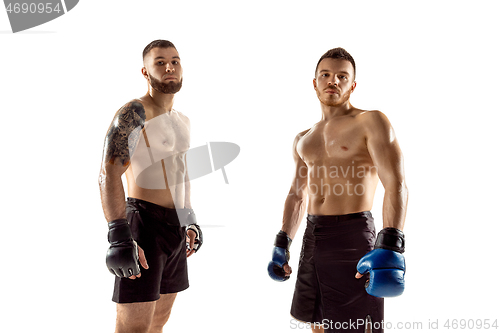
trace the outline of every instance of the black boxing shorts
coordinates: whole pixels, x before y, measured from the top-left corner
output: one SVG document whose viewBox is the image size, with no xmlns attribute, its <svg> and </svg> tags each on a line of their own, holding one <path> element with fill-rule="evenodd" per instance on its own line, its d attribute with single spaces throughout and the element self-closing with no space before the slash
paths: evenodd
<svg viewBox="0 0 500 333">
<path fill-rule="evenodd" d="M 325 332 L 364 332 L 365 325 L 367 318 L 371 318 L 372 332 L 377 333 L 383 332 L 384 306 L 384 298 L 377 298 L 370 295 L 365 291 L 365 283 L 368 278 L 368 274 L 359 279 L 355 278 L 357 263 L 365 254 L 373 249 L 376 237 L 373 219 L 370 212 L 362 212 L 344 215 L 328 215 L 324 216 L 308 215 L 307 220 L 307 225 L 303 239 L 295 289 L 291 309 L 291 315 L 296 319 L 303 322 L 324 324 Z"/>
<path fill-rule="evenodd" d="M 129 303 L 155 301 L 160 298 L 160 294 L 176 293 L 189 288 L 187 268 L 186 247 L 186 228 L 180 225 L 176 209 L 167 208 L 145 201 L 133 198 L 127 198 L 126 214 L 133 238 L 144 251 L 149 269 L 145 269 L 139 264 L 141 271 L 141 278 L 132 279 L 115 277 L 115 284 L 112 300 L 117 303 Z"/>
</svg>

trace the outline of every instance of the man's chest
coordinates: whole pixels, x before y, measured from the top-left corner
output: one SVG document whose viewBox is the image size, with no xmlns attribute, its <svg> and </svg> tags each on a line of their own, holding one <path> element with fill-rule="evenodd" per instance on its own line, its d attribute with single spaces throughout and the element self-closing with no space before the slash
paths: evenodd
<svg viewBox="0 0 500 333">
<path fill-rule="evenodd" d="M 152 164 L 168 157 L 176 155 L 182 157 L 189 148 L 190 143 L 189 126 L 187 122 L 182 117 L 165 114 L 153 118 L 146 121 L 143 128 L 138 128 L 134 131 L 137 134 L 129 136 L 138 142 L 134 145 L 135 149 L 132 156 L 132 162 L 140 164 Z"/>
<path fill-rule="evenodd" d="M 361 125 L 357 122 L 349 119 L 338 121 L 332 121 L 322 124 L 317 124 L 302 137 L 297 144 L 297 151 L 299 155 L 305 162 L 314 164 L 332 160 L 333 159 L 343 159 L 354 158 L 358 155 L 363 155 L 368 153 L 366 146 L 365 134 Z"/>
<path fill-rule="evenodd" d="M 177 115 L 169 115 L 167 114 L 158 116 L 146 122 L 141 134 L 145 146 L 154 154 L 158 153 L 163 154 L 166 152 L 175 153 L 184 152 L 189 149 L 189 127 L 186 121 Z"/>
</svg>

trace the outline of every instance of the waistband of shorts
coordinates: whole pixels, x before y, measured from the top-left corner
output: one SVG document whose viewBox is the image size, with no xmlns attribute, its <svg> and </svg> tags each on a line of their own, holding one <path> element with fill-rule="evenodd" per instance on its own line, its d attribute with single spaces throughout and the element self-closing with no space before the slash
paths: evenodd
<svg viewBox="0 0 500 333">
<path fill-rule="evenodd" d="M 344 222 L 349 222 L 358 219 L 373 219 L 372 215 L 370 211 L 365 211 L 361 212 L 353 213 L 341 215 L 312 215 L 308 214 L 307 219 L 310 222 L 317 225 L 327 225 L 336 224 Z"/>
<path fill-rule="evenodd" d="M 182 209 L 164 207 L 151 202 L 135 198 L 129 197 L 127 199 L 127 206 L 138 210 L 144 212 L 155 219 L 161 222 L 167 222 L 167 224 L 185 226 L 187 225 L 187 215 L 190 210 L 186 208 L 180 208 Z"/>
<path fill-rule="evenodd" d="M 170 208 L 161 206 L 157 204 L 147 201 L 135 198 L 129 197 L 127 197 L 127 202 L 135 206 L 137 206 L 143 209 L 146 209 L 150 211 L 155 211 L 164 213 L 171 212 L 176 212 L 176 208 Z"/>
</svg>

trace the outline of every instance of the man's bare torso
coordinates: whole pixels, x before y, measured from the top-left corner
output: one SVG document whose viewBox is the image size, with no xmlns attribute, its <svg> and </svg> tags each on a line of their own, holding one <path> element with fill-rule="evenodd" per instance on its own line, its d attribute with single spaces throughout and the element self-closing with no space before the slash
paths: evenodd
<svg viewBox="0 0 500 333">
<path fill-rule="evenodd" d="M 369 112 L 355 109 L 351 114 L 320 121 L 310 129 L 299 134 L 299 138 L 296 147 L 297 153 L 305 164 L 303 170 L 299 170 L 300 176 L 308 179 L 307 191 L 309 196 L 308 213 L 312 215 L 338 215 L 371 210 L 378 180 L 377 171 L 370 156 L 366 143 L 366 126 L 369 126 L 370 118 Z"/>
<path fill-rule="evenodd" d="M 144 107 L 146 115 L 146 121 L 143 128 L 136 128 L 130 138 L 135 138 L 137 142 L 131 159 L 131 163 L 125 174 L 126 174 L 129 196 L 151 202 L 167 208 L 184 208 L 186 192 L 185 183 L 187 170 L 185 156 L 190 144 L 190 131 L 188 118 L 178 111 L 173 110 L 166 113 L 155 107 L 149 100 L 139 99 Z"/>
</svg>

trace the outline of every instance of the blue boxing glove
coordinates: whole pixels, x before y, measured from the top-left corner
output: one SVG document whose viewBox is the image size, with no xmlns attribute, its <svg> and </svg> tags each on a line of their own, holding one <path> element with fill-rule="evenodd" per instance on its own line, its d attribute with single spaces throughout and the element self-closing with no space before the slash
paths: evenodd
<svg viewBox="0 0 500 333">
<path fill-rule="evenodd" d="M 405 286 L 404 276 L 405 272 L 405 260 L 403 255 L 405 244 L 404 236 L 403 232 L 395 228 L 385 228 L 378 233 L 374 249 L 361 258 L 357 265 L 357 271 L 363 275 L 369 272 L 369 279 L 365 286 L 367 293 L 376 297 L 394 297 L 402 294 Z"/>
<path fill-rule="evenodd" d="M 288 280 L 290 276 L 286 276 L 285 269 L 284 271 L 283 266 L 289 262 L 290 256 L 289 249 L 292 241 L 285 232 L 281 231 L 276 235 L 276 237 L 272 254 L 272 261 L 269 262 L 268 267 L 268 273 L 271 278 L 276 281 L 280 282 Z"/>
</svg>

